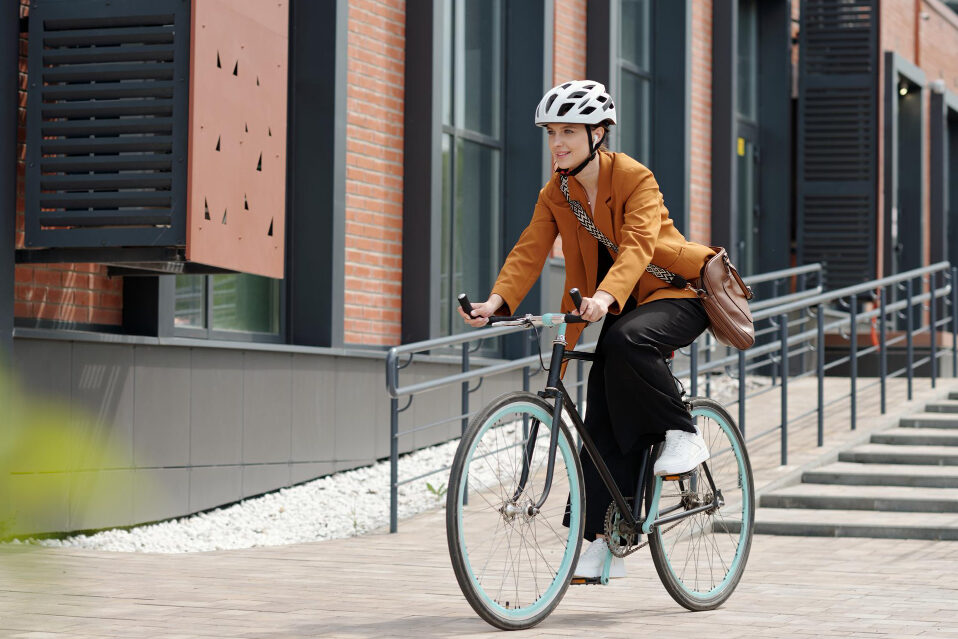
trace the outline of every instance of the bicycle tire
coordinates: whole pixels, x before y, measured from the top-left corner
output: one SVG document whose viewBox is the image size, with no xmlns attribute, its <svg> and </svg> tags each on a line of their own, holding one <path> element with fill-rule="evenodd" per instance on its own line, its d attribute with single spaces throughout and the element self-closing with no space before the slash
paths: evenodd
<svg viewBox="0 0 958 639">
<path fill-rule="evenodd" d="M 553 482 L 549 496 L 538 514 L 528 515 L 528 505 L 536 503 L 547 467 L 548 443 L 552 428 L 552 406 L 533 393 L 515 392 L 499 397 L 474 417 L 462 438 L 451 467 L 446 506 L 447 542 L 456 578 L 465 597 L 477 614 L 491 625 L 504 630 L 526 629 L 539 623 L 553 611 L 568 588 L 581 545 L 584 523 L 584 495 L 581 463 L 573 440 L 565 423 L 560 427 Z M 526 452 L 522 421 L 527 417 L 530 436 L 535 419 L 539 421 L 529 477 L 519 498 L 513 501 Z M 561 519 L 568 512 L 569 528 L 562 527 Z"/>
<path fill-rule="evenodd" d="M 712 610 L 725 602 L 741 580 L 749 554 L 754 526 L 755 501 L 753 476 L 744 440 L 734 421 L 721 404 L 710 399 L 696 398 L 691 401 L 691 412 L 710 449 L 708 465 L 717 489 L 722 492 L 726 504 L 715 511 L 706 511 L 682 520 L 676 524 L 661 524 L 649 533 L 649 545 L 654 565 L 663 585 L 676 602 L 692 611 Z M 664 481 L 653 476 L 650 469 L 647 485 L 651 496 L 656 479 L 662 483 L 658 514 L 671 507 L 675 511 L 711 501 L 709 485 L 701 464 L 681 486 L 678 481 Z"/>
</svg>

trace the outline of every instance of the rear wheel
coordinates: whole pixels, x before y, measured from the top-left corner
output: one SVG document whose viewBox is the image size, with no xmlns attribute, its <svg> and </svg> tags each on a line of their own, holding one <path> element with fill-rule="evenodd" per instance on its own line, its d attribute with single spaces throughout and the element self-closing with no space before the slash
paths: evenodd
<svg viewBox="0 0 958 639">
<path fill-rule="evenodd" d="M 542 493 L 548 465 L 548 449 L 552 426 L 552 407 L 533 393 L 516 392 L 498 398 L 473 419 L 461 441 L 451 468 L 446 510 L 447 540 L 454 571 L 463 593 L 476 612 L 490 624 L 506 630 L 532 627 L 550 614 L 568 588 L 582 539 L 584 500 L 582 473 L 576 448 L 565 424 L 560 427 L 551 492 L 539 512 L 534 507 Z M 529 471 L 524 486 L 519 490 L 525 461 Z M 563 525 L 563 517 L 568 513 L 569 527 Z"/>
<path fill-rule="evenodd" d="M 725 409 L 715 401 L 705 398 L 692 400 L 692 416 L 710 451 L 710 459 L 681 480 L 663 481 L 660 477 L 654 480 L 662 485 L 658 508 L 659 517 L 690 510 L 713 502 L 714 493 L 705 472 L 707 466 L 719 495 L 720 506 L 706 510 L 676 522 L 660 524 L 650 533 L 649 542 L 653 561 L 659 576 L 669 594 L 682 606 L 695 611 L 715 609 L 731 595 L 741 578 L 748 558 L 754 525 L 754 487 L 751 469 L 744 441 L 735 423 Z"/>
</svg>

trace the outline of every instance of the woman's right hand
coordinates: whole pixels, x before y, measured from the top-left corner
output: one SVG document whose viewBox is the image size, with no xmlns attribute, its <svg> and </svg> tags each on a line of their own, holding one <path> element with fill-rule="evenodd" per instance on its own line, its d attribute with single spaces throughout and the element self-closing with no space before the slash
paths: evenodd
<svg viewBox="0 0 958 639">
<path fill-rule="evenodd" d="M 488 323 L 488 317 L 492 316 L 502 305 L 504 300 L 500 295 L 493 293 L 486 302 L 472 304 L 472 317 L 467 316 L 461 308 L 457 306 L 457 310 L 467 324 L 473 327 L 481 327 Z"/>
</svg>

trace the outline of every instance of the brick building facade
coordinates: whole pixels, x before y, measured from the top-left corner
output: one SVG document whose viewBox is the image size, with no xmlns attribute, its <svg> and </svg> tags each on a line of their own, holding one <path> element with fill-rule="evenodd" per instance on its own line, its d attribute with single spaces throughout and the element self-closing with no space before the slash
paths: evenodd
<svg viewBox="0 0 958 639">
<path fill-rule="evenodd" d="M 23 382 L 94 412 L 102 424 L 83 436 L 112 432 L 125 451 L 116 473 L 135 503 L 136 477 L 149 476 L 172 495 L 150 512 L 125 508 L 94 521 L 58 519 L 50 525 L 61 529 L 126 523 L 192 512 L 380 458 L 388 451 L 381 373 L 385 347 L 463 330 L 452 318 L 455 291 L 482 296 L 525 223 L 550 168 L 544 142 L 531 117 L 539 95 L 556 82 L 588 76 L 606 83 L 618 101 L 620 122 L 611 146 L 640 158 L 655 172 L 676 225 L 693 241 L 728 245 L 743 271 L 759 272 L 828 258 L 835 287 L 852 278 L 865 279 L 958 253 L 958 187 L 953 187 L 958 160 L 939 150 L 958 146 L 958 14 L 941 0 L 740 0 L 726 4 L 708 0 L 337 0 L 321 3 L 290 0 L 285 201 L 270 204 L 287 215 L 283 280 L 173 260 L 131 272 L 120 246 L 106 260 L 38 262 L 26 242 L 31 215 L 27 200 L 29 129 L 30 64 L 31 2 L 4 0 L 0 24 L 18 24 L 20 39 L 16 60 L 0 59 L 18 74 L 17 138 L 0 149 L 16 159 L 16 192 L 1 192 L 16 220 L 16 237 L 2 254 L 12 294 L 0 307 L 15 327 L 4 346 Z M 870 37 L 863 91 L 875 117 L 862 115 L 860 154 L 869 191 L 855 224 L 869 232 L 834 241 L 857 243 L 847 257 L 815 223 L 830 216 L 808 204 L 821 201 L 807 158 L 841 159 L 842 149 L 815 154 L 809 89 L 822 69 L 809 64 L 814 29 L 855 28 Z M 558 241 L 544 276 L 522 310 L 559 305 L 563 253 Z M 901 131 L 921 126 L 920 167 L 885 163 L 889 147 L 913 152 Z M 888 127 L 889 89 L 902 93 L 895 127 Z M 441 435 L 404 438 L 403 451 L 432 443 Z M 493 358 L 515 355 L 508 341 L 482 354 Z M 848 22 L 831 26 L 823 17 L 840 5 Z M 912 122 L 908 100 L 921 96 L 921 117 Z M 839 68 L 841 51 L 814 52 Z M 90 377 L 93 365 L 112 374 Z M 219 0 L 191 0 L 195 8 Z M 950 245 L 936 249 L 943 232 Z M 93 378 L 99 386 L 78 390 Z"/>
</svg>

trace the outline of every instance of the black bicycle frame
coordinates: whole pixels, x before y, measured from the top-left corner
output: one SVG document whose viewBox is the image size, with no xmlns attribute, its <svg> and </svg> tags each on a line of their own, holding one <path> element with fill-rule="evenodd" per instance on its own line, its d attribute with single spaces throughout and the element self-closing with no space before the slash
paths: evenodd
<svg viewBox="0 0 958 639">
<path fill-rule="evenodd" d="M 536 513 L 542 508 L 551 490 L 563 406 L 572 419 L 574 427 L 582 442 L 582 448 L 587 451 L 624 520 L 625 526 L 632 530 L 640 530 L 640 514 L 644 505 L 645 483 L 650 455 L 650 448 L 645 448 L 640 455 L 640 471 L 637 483 L 634 503 L 631 508 L 597 449 L 593 439 L 584 426 L 578 410 L 561 381 L 561 365 L 556 364 L 573 359 L 594 361 L 594 354 L 572 350 L 566 351 L 564 339 L 556 339 L 553 344 L 553 350 L 546 389 L 537 393 L 541 398 L 554 400 L 547 472 L 543 492 L 534 507 Z M 653 522 L 653 526 L 673 522 L 722 505 L 719 491 L 715 487 L 707 462 L 702 464 L 713 495 L 713 502 L 683 512 L 659 517 Z M 534 450 L 534 443 L 540 421 L 533 420 L 525 450 L 519 484 L 513 498 L 515 502 L 525 489 Z M 665 513 L 671 513 L 680 506 L 669 508 Z"/>
</svg>

